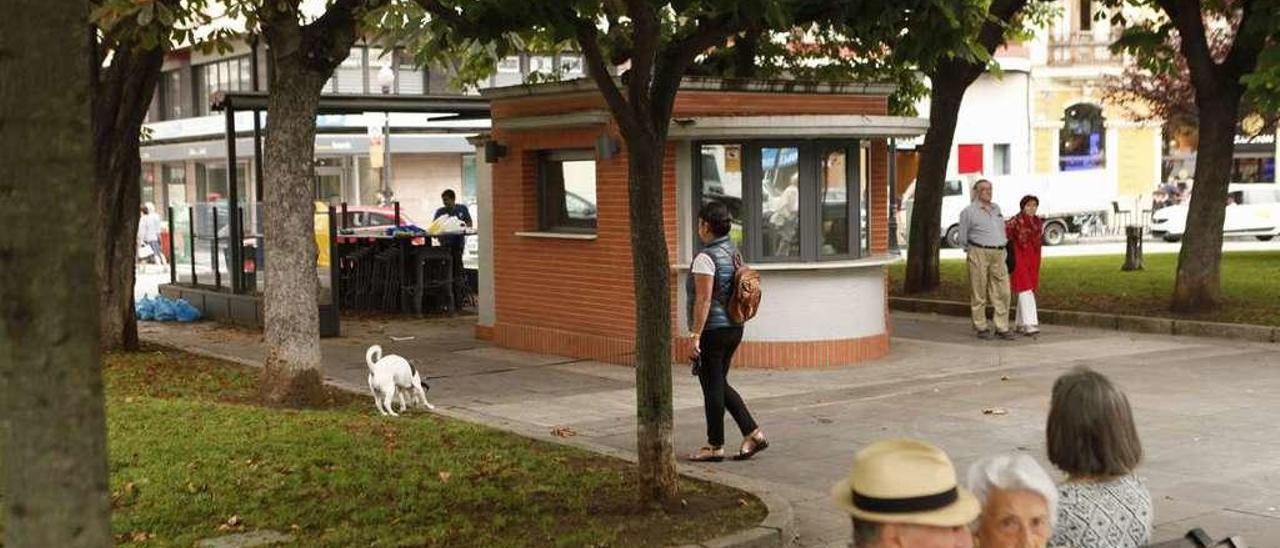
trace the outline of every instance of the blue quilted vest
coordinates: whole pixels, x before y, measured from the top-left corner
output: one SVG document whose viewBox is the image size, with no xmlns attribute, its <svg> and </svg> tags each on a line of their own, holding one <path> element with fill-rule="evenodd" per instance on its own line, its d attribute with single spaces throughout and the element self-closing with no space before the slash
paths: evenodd
<svg viewBox="0 0 1280 548">
<path fill-rule="evenodd" d="M 716 266 L 711 303 L 706 323 L 704 325 L 704 332 L 709 330 L 734 326 L 727 313 L 727 306 L 732 290 L 733 279 L 735 270 L 732 260 L 737 251 L 727 235 L 707 244 L 700 252 L 705 252 L 712 258 Z M 694 325 L 693 310 L 696 293 L 694 275 L 691 268 L 686 279 L 686 316 L 688 320 L 688 327 L 691 331 Z"/>
</svg>

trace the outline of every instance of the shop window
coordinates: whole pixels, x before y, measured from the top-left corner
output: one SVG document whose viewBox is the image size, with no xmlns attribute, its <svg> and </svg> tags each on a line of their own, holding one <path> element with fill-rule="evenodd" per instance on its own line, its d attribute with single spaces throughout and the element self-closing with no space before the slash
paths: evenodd
<svg viewBox="0 0 1280 548">
<path fill-rule="evenodd" d="M 856 142 L 830 141 L 800 141 L 793 142 L 698 143 L 694 149 L 696 161 L 694 174 L 695 210 L 707 203 L 720 202 L 726 204 L 733 219 L 730 236 L 749 261 L 811 261 L 857 257 L 865 253 L 862 222 L 866 217 L 862 212 L 863 151 Z"/>
<path fill-rule="evenodd" d="M 1237 157 L 1233 159 L 1231 181 L 1248 183 L 1255 182 L 1275 182 L 1275 157 Z"/>
<path fill-rule="evenodd" d="M 185 208 L 188 201 L 187 197 L 185 164 L 163 164 L 161 167 L 161 176 L 167 198 L 167 205 L 176 208 Z"/>
<path fill-rule="evenodd" d="M 701 204 L 720 202 L 725 204 L 731 216 L 730 239 L 740 248 L 743 244 L 745 219 L 743 205 L 744 201 L 743 188 L 743 146 L 739 144 L 705 144 L 700 146 L 700 186 Z"/>
<path fill-rule="evenodd" d="M 1060 131 L 1059 156 L 1060 171 L 1069 171 L 1105 168 L 1105 123 L 1100 106 L 1082 103 L 1071 106 L 1064 111 L 1063 127 Z"/>
<path fill-rule="evenodd" d="M 210 115 L 210 103 L 214 94 L 220 91 L 239 91 L 251 89 L 251 63 L 248 56 L 243 56 L 200 65 L 193 67 L 196 116 Z"/>
<path fill-rule="evenodd" d="M 559 232 L 594 233 L 597 225 L 596 172 L 594 154 L 592 150 L 546 151 L 540 155 L 538 165 L 538 200 L 539 204 L 538 229 L 542 231 Z"/>
</svg>

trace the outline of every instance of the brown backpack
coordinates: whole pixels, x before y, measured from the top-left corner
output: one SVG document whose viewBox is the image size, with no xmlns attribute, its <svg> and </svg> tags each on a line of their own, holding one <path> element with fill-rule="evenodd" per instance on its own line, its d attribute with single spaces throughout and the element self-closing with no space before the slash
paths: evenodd
<svg viewBox="0 0 1280 548">
<path fill-rule="evenodd" d="M 726 308 L 729 318 L 734 324 L 741 325 L 756 315 L 762 298 L 761 286 L 759 273 L 744 263 L 739 253 L 735 253 L 733 259 L 734 273 L 731 287 L 732 291 Z"/>
</svg>

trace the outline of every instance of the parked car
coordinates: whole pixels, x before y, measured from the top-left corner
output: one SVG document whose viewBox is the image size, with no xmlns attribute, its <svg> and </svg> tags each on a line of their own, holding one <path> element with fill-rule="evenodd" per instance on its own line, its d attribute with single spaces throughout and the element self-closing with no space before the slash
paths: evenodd
<svg viewBox="0 0 1280 548">
<path fill-rule="evenodd" d="M 347 206 L 349 224 L 343 233 L 358 235 L 362 234 L 381 233 L 387 228 L 395 225 L 395 211 L 393 207 L 370 206 Z M 330 262 L 328 204 L 321 201 L 316 201 L 313 219 L 314 235 L 317 246 L 317 267 L 328 267 Z M 264 258 L 258 251 L 258 247 L 262 240 L 261 235 L 245 235 L 242 241 L 243 250 L 242 255 L 245 272 L 254 272 L 262 267 L 260 263 Z M 231 262 L 230 248 L 227 244 L 230 237 L 229 225 L 221 225 L 218 231 L 219 245 L 222 255 L 220 269 L 227 271 Z M 413 224 L 413 220 L 401 212 L 401 225 Z"/>
<path fill-rule="evenodd" d="M 1229 185 L 1223 232 L 1224 236 L 1253 236 L 1262 241 L 1268 241 L 1280 233 L 1280 184 L 1270 183 L 1236 183 Z M 1151 234 L 1170 242 L 1178 242 L 1185 233 L 1188 204 L 1179 204 L 1157 210 L 1152 217 Z"/>
</svg>

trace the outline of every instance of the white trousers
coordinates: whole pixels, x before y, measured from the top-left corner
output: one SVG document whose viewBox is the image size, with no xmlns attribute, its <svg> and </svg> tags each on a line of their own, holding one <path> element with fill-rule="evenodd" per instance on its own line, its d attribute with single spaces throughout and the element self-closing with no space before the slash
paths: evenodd
<svg viewBox="0 0 1280 548">
<path fill-rule="evenodd" d="M 1029 330 L 1034 331 L 1038 330 L 1038 321 L 1036 303 L 1034 291 L 1029 290 L 1017 293 L 1017 300 L 1015 316 L 1015 327 L 1025 331 Z"/>
</svg>

